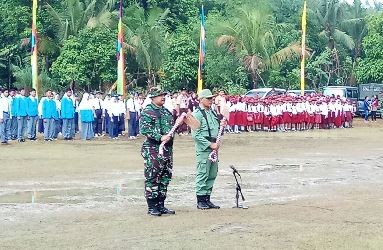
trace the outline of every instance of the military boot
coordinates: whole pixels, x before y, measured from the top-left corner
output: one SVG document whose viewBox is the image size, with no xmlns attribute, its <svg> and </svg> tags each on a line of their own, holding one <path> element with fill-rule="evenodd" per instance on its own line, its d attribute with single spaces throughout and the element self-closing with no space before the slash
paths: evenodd
<svg viewBox="0 0 383 250">
<path fill-rule="evenodd" d="M 206 198 L 206 204 L 210 207 L 208 208 L 215 209 L 220 209 L 220 206 L 218 206 L 214 204 L 210 201 L 210 195 L 207 195 Z"/>
<path fill-rule="evenodd" d="M 175 211 L 167 208 L 164 205 L 164 204 L 166 197 L 159 197 L 158 208 L 158 209 L 161 213 L 162 214 L 173 214 L 171 215 L 175 214 Z"/>
<path fill-rule="evenodd" d="M 202 196 L 197 195 L 197 207 L 198 209 L 202 209 L 203 210 L 208 209 L 210 208 L 206 202 L 206 195 Z"/>
<path fill-rule="evenodd" d="M 158 209 L 158 199 L 147 199 L 148 209 L 147 215 L 148 214 L 154 216 L 161 216 L 161 212 Z"/>
</svg>

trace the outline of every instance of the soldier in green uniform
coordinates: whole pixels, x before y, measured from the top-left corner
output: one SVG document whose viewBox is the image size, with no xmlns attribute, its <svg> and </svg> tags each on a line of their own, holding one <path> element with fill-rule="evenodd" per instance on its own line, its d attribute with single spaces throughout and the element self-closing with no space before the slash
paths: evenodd
<svg viewBox="0 0 383 250">
<path fill-rule="evenodd" d="M 146 137 L 142 147 L 141 153 L 144 160 L 145 192 L 145 196 L 147 200 L 148 208 L 148 214 L 155 216 L 159 216 L 162 214 L 175 214 L 175 211 L 168 209 L 164 206 L 168 186 L 172 177 L 173 159 L 173 140 L 168 134 L 173 125 L 173 118 L 171 113 L 164 106 L 166 93 L 157 88 L 152 88 L 149 94 L 152 101 L 142 112 L 139 123 L 140 125 L 140 133 Z M 159 149 L 161 142 L 165 141 L 170 140 L 165 144 L 163 155 L 159 155 Z"/>
<path fill-rule="evenodd" d="M 196 178 L 196 184 L 197 206 L 198 209 L 219 209 L 220 207 L 215 205 L 210 201 L 210 197 L 217 174 L 218 170 L 218 163 L 210 161 L 208 158 L 209 154 L 214 150 L 218 148 L 216 141 L 219 132 L 220 122 L 216 113 L 211 109 L 213 94 L 209 89 L 204 89 L 199 93 L 198 97 L 200 101 L 199 107 L 193 112 L 193 116 L 199 121 L 201 125 L 198 129 L 192 131 L 192 136 L 195 142 L 196 158 L 197 163 Z"/>
</svg>

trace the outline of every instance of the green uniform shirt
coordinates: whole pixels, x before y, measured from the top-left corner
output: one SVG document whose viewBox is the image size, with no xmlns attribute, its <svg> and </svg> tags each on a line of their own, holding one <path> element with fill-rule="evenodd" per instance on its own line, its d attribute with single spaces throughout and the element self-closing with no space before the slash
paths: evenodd
<svg viewBox="0 0 383 250">
<path fill-rule="evenodd" d="M 213 138 L 217 138 L 219 132 L 219 128 L 220 124 L 217 116 L 215 112 L 210 109 L 208 110 L 204 109 L 200 107 L 193 112 L 193 116 L 200 122 L 200 127 L 197 129 L 192 131 L 192 136 L 196 144 L 196 152 L 209 151 L 211 151 L 210 146 L 212 142 L 208 140 L 209 136 Z M 205 118 L 200 108 L 201 108 L 205 111 L 206 115 L 206 120 Z M 210 129 L 210 135 L 209 132 L 209 127 Z"/>
<path fill-rule="evenodd" d="M 159 107 L 153 104 L 150 104 L 142 111 L 139 123 L 140 127 L 140 133 L 145 136 L 149 139 L 153 140 L 159 144 L 161 143 L 161 139 L 162 135 L 166 135 L 171 129 L 173 125 L 173 118 L 171 113 L 167 109 L 163 107 Z M 147 139 L 143 144 L 152 144 Z"/>
</svg>

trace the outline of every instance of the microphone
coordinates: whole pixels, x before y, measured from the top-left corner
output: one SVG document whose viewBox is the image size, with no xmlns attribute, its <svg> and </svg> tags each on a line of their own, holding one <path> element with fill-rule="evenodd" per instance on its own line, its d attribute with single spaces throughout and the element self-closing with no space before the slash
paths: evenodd
<svg viewBox="0 0 383 250">
<path fill-rule="evenodd" d="M 235 173 L 239 175 L 240 177 L 240 175 L 236 169 L 233 165 L 230 165 L 230 167 L 233 171 L 233 173 Z"/>
</svg>

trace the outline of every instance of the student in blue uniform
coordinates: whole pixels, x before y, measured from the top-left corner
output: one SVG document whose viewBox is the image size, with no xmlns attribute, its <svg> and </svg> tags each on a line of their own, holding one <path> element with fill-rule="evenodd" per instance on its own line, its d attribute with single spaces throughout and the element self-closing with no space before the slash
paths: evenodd
<svg viewBox="0 0 383 250">
<path fill-rule="evenodd" d="M 25 142 L 25 134 L 27 119 L 27 113 L 28 103 L 27 98 L 25 95 L 25 89 L 21 87 L 19 94 L 20 95 L 17 95 L 13 101 L 14 102 L 15 114 L 17 118 L 17 138 L 19 142 Z"/>
<path fill-rule="evenodd" d="M 51 91 L 47 91 L 46 96 L 47 98 L 43 100 L 42 107 L 42 116 L 44 123 L 44 140 L 47 141 L 53 141 L 55 132 L 55 122 L 58 118 L 58 114 L 55 100 L 53 99 L 54 97 Z"/>
<path fill-rule="evenodd" d="M 74 124 L 73 119 L 74 121 L 74 118 L 75 110 L 74 105 L 72 97 L 71 99 L 72 93 L 71 89 L 67 89 L 66 92 L 61 100 L 61 118 L 63 122 L 62 129 L 62 133 L 64 140 L 72 140 L 74 136 L 73 131 L 74 131 L 72 127 Z"/>
<path fill-rule="evenodd" d="M 90 100 L 90 97 L 88 93 L 84 93 L 84 94 L 80 103 L 79 107 L 81 124 L 81 139 L 84 140 L 89 140 L 93 138 L 94 138 L 93 121 L 94 123 L 94 113 L 92 104 Z"/>
<path fill-rule="evenodd" d="M 32 89 L 28 98 L 27 99 L 27 135 L 29 140 L 36 140 L 36 127 L 38 119 L 38 100 L 36 96 L 36 90 Z"/>
</svg>

